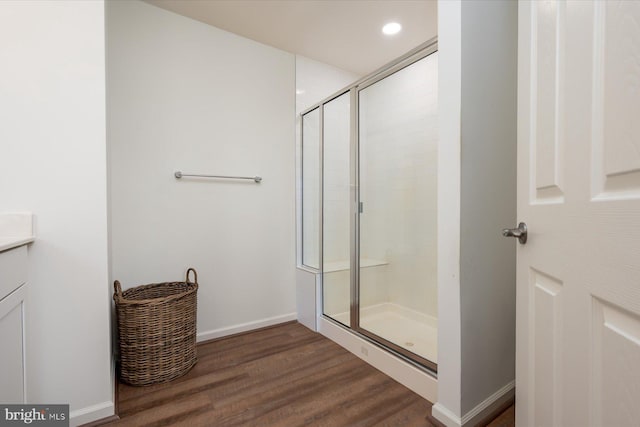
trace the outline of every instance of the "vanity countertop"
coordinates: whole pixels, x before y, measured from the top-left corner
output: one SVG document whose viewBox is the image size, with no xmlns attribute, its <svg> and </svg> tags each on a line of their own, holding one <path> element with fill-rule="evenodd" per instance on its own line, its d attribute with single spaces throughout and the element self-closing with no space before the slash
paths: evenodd
<svg viewBox="0 0 640 427">
<path fill-rule="evenodd" d="M 0 252 L 7 250 L 12 249 L 19 246 L 33 242 L 36 238 L 34 236 L 26 237 L 19 238 L 19 237 L 0 237 Z"/>
<path fill-rule="evenodd" d="M 33 215 L 29 212 L 20 212 L 16 213 L 0 213 L 0 252 L 33 242 L 35 238 L 33 230 Z"/>
</svg>

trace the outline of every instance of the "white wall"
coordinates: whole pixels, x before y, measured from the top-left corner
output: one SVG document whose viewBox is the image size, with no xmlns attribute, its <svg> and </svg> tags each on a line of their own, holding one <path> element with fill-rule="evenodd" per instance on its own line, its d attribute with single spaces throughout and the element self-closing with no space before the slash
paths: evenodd
<svg viewBox="0 0 640 427">
<path fill-rule="evenodd" d="M 481 419 L 513 396 L 515 372 L 515 241 L 501 237 L 501 229 L 516 223 L 516 83 L 517 3 L 506 1 L 448 1 L 439 3 L 440 91 L 440 109 L 439 238 L 439 344 L 438 401 L 433 408 L 433 414 L 447 426 L 476 425 Z"/>
<path fill-rule="evenodd" d="M 461 214 L 461 248 L 460 259 L 462 350 L 462 413 L 468 413 L 496 391 L 510 385 L 512 394 L 515 375 L 515 342 L 516 242 L 501 235 L 501 228 L 516 226 L 516 183 L 517 3 L 506 0 L 484 0 L 463 3 L 462 16 L 462 43 Z"/>
<path fill-rule="evenodd" d="M 107 190 L 106 174 L 104 5 L 101 1 L 84 2 L 67 1 L 2 1 L 0 5 L 0 152 L 0 168 L 4 177 L 0 182 L 0 211 L 32 211 L 35 215 L 37 240 L 29 248 L 29 287 L 27 313 L 27 396 L 30 403 L 70 403 L 73 425 L 113 414 L 107 249 Z"/>
<path fill-rule="evenodd" d="M 461 11 L 462 5 L 461 1 L 438 1 L 439 100 L 438 199 L 438 264 L 437 268 L 438 288 L 438 401 L 434 402 L 433 415 L 444 422 L 449 418 L 461 418 L 461 356 L 460 305 L 460 131 L 461 99 Z"/>
<path fill-rule="evenodd" d="M 296 110 L 297 114 L 353 83 L 362 76 L 333 66 L 328 64 L 313 60 L 300 55 L 296 55 Z"/>
<path fill-rule="evenodd" d="M 295 131 L 294 127 L 295 95 L 294 55 L 278 50 L 138 1 L 107 3 L 108 86 L 111 175 L 112 254 L 113 276 L 127 287 L 157 281 L 181 280 L 187 267 L 194 266 L 199 273 L 198 339 L 207 339 L 295 318 Z M 178 169 L 192 173 L 263 176 L 262 183 L 215 180 L 175 179 L 172 173 Z"/>
</svg>

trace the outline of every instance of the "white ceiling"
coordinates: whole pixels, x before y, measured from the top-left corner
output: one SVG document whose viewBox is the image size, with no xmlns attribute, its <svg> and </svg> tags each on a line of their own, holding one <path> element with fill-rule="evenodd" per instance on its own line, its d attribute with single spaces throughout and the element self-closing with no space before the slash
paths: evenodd
<svg viewBox="0 0 640 427">
<path fill-rule="evenodd" d="M 277 48 L 311 58 L 362 75 L 367 74 L 433 37 L 437 35 L 437 0 L 432 0 L 144 0 L 154 5 Z M 404 28 L 398 35 L 384 36 L 380 30 L 384 24 L 391 21 L 399 22 Z"/>
</svg>

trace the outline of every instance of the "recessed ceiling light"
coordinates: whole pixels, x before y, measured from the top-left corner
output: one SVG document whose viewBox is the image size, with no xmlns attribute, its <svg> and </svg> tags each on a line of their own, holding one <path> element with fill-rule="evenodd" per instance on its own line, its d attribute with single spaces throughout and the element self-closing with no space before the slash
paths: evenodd
<svg viewBox="0 0 640 427">
<path fill-rule="evenodd" d="M 402 27 L 399 23 L 395 22 L 391 22 L 384 25 L 382 29 L 382 32 L 387 35 L 392 35 L 396 34 L 401 31 Z"/>
<path fill-rule="evenodd" d="M 305 92 L 305 90 L 303 89 L 297 89 L 296 92 L 296 94 L 301 95 L 299 94 L 304 94 Z"/>
</svg>

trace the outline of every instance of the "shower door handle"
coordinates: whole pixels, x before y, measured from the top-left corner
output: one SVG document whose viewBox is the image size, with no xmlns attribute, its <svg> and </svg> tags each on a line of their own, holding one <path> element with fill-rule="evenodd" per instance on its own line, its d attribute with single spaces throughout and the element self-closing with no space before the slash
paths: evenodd
<svg viewBox="0 0 640 427">
<path fill-rule="evenodd" d="M 527 243 L 527 225 L 523 222 L 519 222 L 518 228 L 508 229 L 503 229 L 502 232 L 503 236 L 508 237 L 513 237 L 517 238 L 521 245 Z"/>
</svg>

